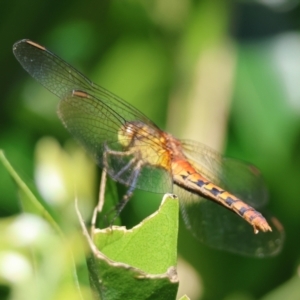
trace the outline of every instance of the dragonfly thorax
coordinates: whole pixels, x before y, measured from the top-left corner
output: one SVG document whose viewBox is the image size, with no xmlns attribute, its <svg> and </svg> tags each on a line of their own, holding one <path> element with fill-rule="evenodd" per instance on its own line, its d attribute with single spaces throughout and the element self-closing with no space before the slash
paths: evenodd
<svg viewBox="0 0 300 300">
<path fill-rule="evenodd" d="M 143 162 L 143 164 L 153 165 L 168 169 L 170 164 L 170 156 L 167 150 L 167 140 L 164 134 L 162 134 L 154 128 L 142 122 L 138 121 L 125 122 L 118 131 L 118 140 L 120 144 Z"/>
<path fill-rule="evenodd" d="M 138 143 L 139 144 L 145 142 L 153 141 L 154 140 L 162 142 L 164 142 L 165 141 L 161 141 L 161 136 L 158 135 L 156 131 L 154 131 L 151 127 L 144 123 L 139 121 L 130 121 L 132 122 L 127 122 L 122 125 L 118 132 L 118 140 L 121 145 L 125 147 L 134 146 Z"/>
</svg>

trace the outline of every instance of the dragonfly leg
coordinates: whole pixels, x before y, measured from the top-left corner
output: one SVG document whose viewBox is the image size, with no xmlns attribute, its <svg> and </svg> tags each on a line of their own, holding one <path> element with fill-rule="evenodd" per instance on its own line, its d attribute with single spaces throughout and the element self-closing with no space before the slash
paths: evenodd
<svg viewBox="0 0 300 300">
<path fill-rule="evenodd" d="M 130 150 L 124 151 L 120 151 L 112 150 L 108 147 L 106 143 L 104 145 L 104 155 L 107 155 L 107 153 L 112 155 L 121 156 L 128 156 L 136 152 L 132 147 Z"/>
<path fill-rule="evenodd" d="M 134 190 L 136 185 L 137 179 L 141 169 L 142 163 L 142 161 L 139 161 L 137 165 L 136 165 L 132 174 L 131 178 L 132 184 L 131 182 L 130 187 L 122 199 L 105 217 L 106 219 L 112 211 L 115 211 L 115 215 L 110 222 L 111 226 L 115 220 L 121 212 L 132 196 Z M 97 216 L 100 211 L 101 213 L 104 203 L 105 192 L 107 177 L 107 173 L 105 167 L 102 171 L 101 181 L 100 185 L 99 194 L 99 198 L 98 203 L 93 212 L 93 214 L 91 224 L 91 231 L 93 234 L 96 224 Z M 133 162 L 133 158 L 123 169 L 126 167 L 129 168 L 136 160 L 136 158 Z"/>
<path fill-rule="evenodd" d="M 136 165 L 131 177 L 132 182 L 131 183 L 129 188 L 126 193 L 123 197 L 122 199 L 115 208 L 116 212 L 116 214 L 112 220 L 111 223 L 114 221 L 124 208 L 132 196 L 134 189 L 135 189 L 138 177 L 139 176 L 142 165 L 143 164 L 142 161 L 138 161 L 137 165 Z"/>
<path fill-rule="evenodd" d="M 91 231 L 93 234 L 96 224 L 97 216 L 102 210 L 104 203 L 105 190 L 106 188 L 107 174 L 106 169 L 103 169 L 102 171 L 100 187 L 99 192 L 99 196 L 98 203 L 93 212 L 93 214 L 91 224 Z"/>
<path fill-rule="evenodd" d="M 114 178 L 115 180 L 119 180 L 117 179 L 126 171 L 137 161 L 137 158 L 135 157 L 133 158 L 116 174 Z"/>
<path fill-rule="evenodd" d="M 103 153 L 103 165 L 106 170 L 110 169 L 109 168 L 108 159 L 108 155 L 123 156 L 127 156 L 131 155 L 136 152 L 132 150 L 133 149 L 126 151 L 119 151 L 111 150 L 105 143 L 104 147 L 105 149 Z M 121 176 L 130 166 L 136 162 L 137 158 L 135 157 L 133 157 L 114 177 L 115 180 L 118 180 L 119 176 Z"/>
</svg>

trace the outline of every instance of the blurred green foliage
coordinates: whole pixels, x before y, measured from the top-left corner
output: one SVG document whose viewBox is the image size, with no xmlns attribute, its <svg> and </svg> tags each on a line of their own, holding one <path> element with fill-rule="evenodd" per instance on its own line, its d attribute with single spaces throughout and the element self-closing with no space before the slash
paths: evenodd
<svg viewBox="0 0 300 300">
<path fill-rule="evenodd" d="M 254 1 L 197 1 L 187 0 L 119 1 L 115 0 L 105 1 L 5 1 L 1 3 L 0 15 L 1 19 L 0 32 L 1 39 L 0 72 L 2 96 L 0 104 L 0 146 L 22 176 L 33 182 L 36 173 L 36 144 L 43 136 L 54 136 L 63 146 L 70 137 L 55 114 L 57 99 L 25 73 L 13 56 L 11 49 L 14 42 L 20 39 L 29 38 L 44 45 L 81 71 L 91 79 L 137 107 L 159 126 L 182 138 L 192 138 L 222 151 L 223 144 L 228 155 L 252 162 L 262 170 L 270 193 L 270 210 L 281 220 L 286 232 L 286 244 L 281 254 L 275 258 L 261 260 L 242 257 L 211 249 L 199 244 L 182 225 L 179 240 L 179 254 L 198 271 L 202 294 L 201 299 L 257 299 L 264 296 L 268 299 L 276 299 L 277 288 L 282 298 L 291 299 L 300 298 L 295 284 L 290 284 L 291 280 L 299 283 L 300 175 L 300 46 L 298 1 L 283 1 L 267 6 Z M 128 225 L 133 225 L 157 208 L 161 195 L 153 202 L 154 194 L 143 193 L 144 203 L 138 201 L 142 192 L 137 191 L 136 196 L 128 205 L 122 214 L 123 222 Z M 19 212 L 19 205 L 15 187 L 4 168 L 0 167 L 0 216 L 4 219 Z M 88 180 L 95 197 L 86 201 L 90 210 L 96 197 L 95 182 L 91 183 L 93 177 L 83 174 L 81 181 Z M 0 299 L 10 299 L 5 283 L 0 281 Z"/>
</svg>

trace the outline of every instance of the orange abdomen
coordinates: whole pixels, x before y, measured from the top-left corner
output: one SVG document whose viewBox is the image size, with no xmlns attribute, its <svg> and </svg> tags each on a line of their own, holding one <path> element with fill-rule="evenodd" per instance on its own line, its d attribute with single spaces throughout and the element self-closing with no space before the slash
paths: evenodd
<svg viewBox="0 0 300 300">
<path fill-rule="evenodd" d="M 231 210 L 246 220 L 250 224 L 253 226 L 255 234 L 260 230 L 264 232 L 268 231 L 272 231 L 271 228 L 264 217 L 252 207 L 245 203 L 243 201 L 232 194 L 224 190 L 208 180 L 195 170 L 195 168 L 186 160 L 180 159 L 182 160 L 176 160 L 172 162 L 172 167 L 173 179 L 174 183 L 182 188 L 200 196 L 214 201 L 221 205 L 222 205 Z"/>
</svg>

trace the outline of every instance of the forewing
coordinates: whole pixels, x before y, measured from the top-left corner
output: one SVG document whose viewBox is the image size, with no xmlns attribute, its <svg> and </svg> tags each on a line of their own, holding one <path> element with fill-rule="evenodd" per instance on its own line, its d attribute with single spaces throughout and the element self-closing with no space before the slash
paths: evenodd
<svg viewBox="0 0 300 300">
<path fill-rule="evenodd" d="M 266 218 L 272 229 L 272 232 L 261 232 L 254 234 L 253 228 L 244 220 L 239 216 L 223 207 L 218 205 L 212 201 L 190 194 L 181 188 L 175 187 L 174 192 L 179 196 L 183 218 L 187 227 L 198 240 L 214 248 L 240 254 L 242 255 L 260 257 L 273 256 L 279 253 L 282 248 L 284 240 L 284 231 L 281 225 L 277 219 L 266 212 L 262 212 Z"/>
<path fill-rule="evenodd" d="M 181 141 L 182 143 L 183 150 L 187 158 L 199 173 L 200 173 L 209 180 L 220 187 L 236 196 L 248 204 L 256 208 L 264 206 L 268 200 L 268 193 L 261 174 L 259 170 L 254 166 L 235 159 L 224 157 L 208 147 L 199 143 L 188 141 Z"/>
<path fill-rule="evenodd" d="M 141 122 L 157 131 L 158 129 L 155 124 L 146 118 L 143 114 L 123 100 L 99 86 L 93 83 L 78 71 L 60 58 L 43 47 L 28 40 L 23 40 L 16 43 L 13 47 L 14 54 L 25 70 L 34 78 L 54 94 L 60 98 L 58 110 L 59 116 L 66 127 L 76 139 L 80 141 L 83 145 L 94 157 L 99 165 L 103 167 L 103 155 L 104 147 L 119 152 L 124 151 L 118 139 L 118 131 L 126 122 L 135 121 Z M 134 187 L 161 193 L 171 190 L 171 181 L 169 173 L 165 169 L 155 168 L 148 166 L 144 166 L 139 172 L 138 179 Z M 125 168 L 132 159 L 132 155 L 116 155 L 111 155 L 107 163 L 107 171 L 111 177 L 120 182 L 130 186 L 132 178 L 132 172 L 136 170 L 137 164 L 133 164 L 122 174 L 117 176 L 119 170 Z M 148 133 L 148 139 L 149 147 L 153 144 L 151 133 Z M 153 173 L 156 173 L 156 178 L 152 178 Z M 159 184 L 157 178 L 162 178 Z M 148 170 L 150 175 L 146 175 Z M 144 144 L 147 145 L 147 139 Z"/>
<path fill-rule="evenodd" d="M 119 124 L 123 124 L 126 121 L 131 121 L 138 120 L 152 127 L 157 128 L 155 124 L 150 121 L 147 117 L 135 108 L 120 98 L 92 82 L 80 72 L 67 63 L 59 57 L 42 46 L 29 40 L 22 40 L 14 44 L 13 49 L 13 53 L 24 69 L 34 78 L 50 91 L 61 99 L 63 99 L 71 95 L 73 91 L 83 91 L 90 95 L 92 95 L 105 106 L 109 109 L 114 111 L 116 117 L 118 114 L 118 120 Z"/>
</svg>

